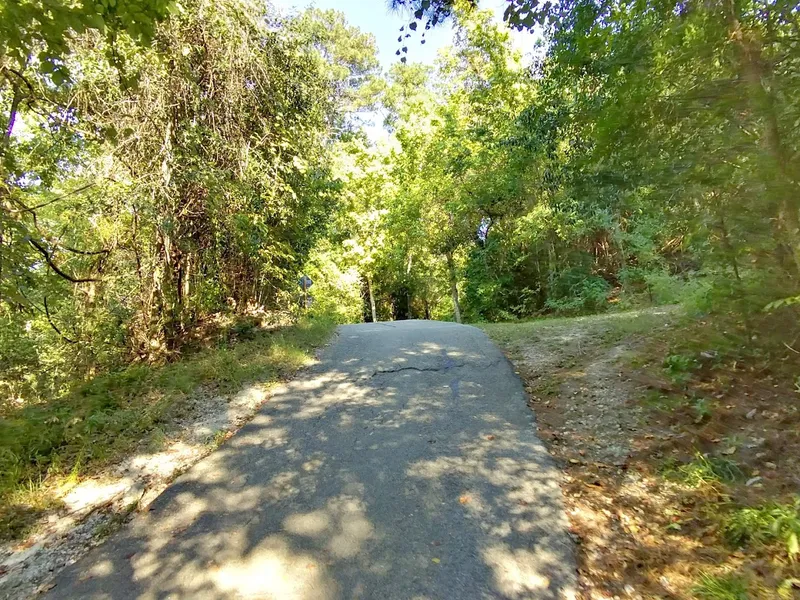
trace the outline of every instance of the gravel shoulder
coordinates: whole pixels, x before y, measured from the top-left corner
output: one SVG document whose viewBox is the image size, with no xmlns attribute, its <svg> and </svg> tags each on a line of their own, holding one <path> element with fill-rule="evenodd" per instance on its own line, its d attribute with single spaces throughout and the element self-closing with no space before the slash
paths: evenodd
<svg viewBox="0 0 800 600">
<path fill-rule="evenodd" d="M 585 600 L 608 600 L 620 598 L 688 600 L 698 598 L 796 599 L 800 593 L 800 572 L 783 539 L 770 537 L 776 526 L 748 525 L 736 543 L 730 543 L 730 525 L 740 514 L 771 514 L 781 505 L 784 531 L 800 523 L 796 498 L 800 472 L 800 426 L 791 369 L 784 369 L 791 377 L 780 377 L 731 347 L 731 337 L 707 320 L 687 317 L 680 308 L 667 307 L 570 319 L 544 319 L 532 322 L 481 326 L 504 350 L 525 383 L 531 408 L 536 413 L 539 434 L 564 473 L 563 491 L 572 536 L 577 545 L 579 592 Z"/>
</svg>

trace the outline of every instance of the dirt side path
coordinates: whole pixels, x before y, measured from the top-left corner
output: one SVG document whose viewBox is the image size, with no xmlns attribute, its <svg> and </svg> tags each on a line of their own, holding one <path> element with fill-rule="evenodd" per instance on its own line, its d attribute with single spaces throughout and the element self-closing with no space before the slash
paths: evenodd
<svg viewBox="0 0 800 600">
<path fill-rule="evenodd" d="M 750 554 L 725 545 L 720 532 L 720 516 L 737 501 L 763 501 L 782 485 L 772 470 L 780 457 L 769 450 L 770 436 L 790 444 L 777 412 L 770 412 L 768 404 L 778 400 L 764 396 L 757 405 L 742 380 L 730 390 L 722 390 L 716 379 L 707 385 L 709 400 L 691 400 L 697 391 L 679 390 L 663 373 L 661 348 L 653 349 L 653 341 L 684 335 L 685 319 L 675 307 L 570 319 L 551 319 L 528 323 L 485 325 L 484 329 L 504 350 L 523 378 L 541 438 L 565 473 L 564 495 L 572 536 L 578 547 L 579 589 L 585 599 L 663 598 L 686 600 L 693 598 L 774 598 L 781 583 L 791 599 L 795 566 L 777 551 L 752 550 Z M 690 465 L 699 454 L 713 459 L 717 456 L 737 466 L 741 479 L 730 486 L 708 485 L 690 486 L 665 475 L 665 465 Z M 740 573 L 751 583 L 748 595 L 698 595 L 696 583 L 708 574 Z M 641 365 L 661 352 L 647 369 Z M 659 399 L 665 404 L 654 407 L 651 398 Z"/>
</svg>

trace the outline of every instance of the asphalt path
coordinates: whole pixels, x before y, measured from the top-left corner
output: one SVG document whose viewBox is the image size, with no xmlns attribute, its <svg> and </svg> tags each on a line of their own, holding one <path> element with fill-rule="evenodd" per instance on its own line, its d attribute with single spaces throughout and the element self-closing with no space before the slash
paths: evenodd
<svg viewBox="0 0 800 600">
<path fill-rule="evenodd" d="M 498 349 L 477 328 L 441 322 L 405 321 L 342 326 L 316 365 L 276 391 L 252 421 L 216 451 L 178 478 L 150 507 L 116 535 L 60 574 L 48 598 L 265 598 L 282 600 L 373 599 L 566 599 L 575 597 L 575 566 L 558 484 L 559 474 L 535 432 L 535 425 L 520 381 Z"/>
</svg>

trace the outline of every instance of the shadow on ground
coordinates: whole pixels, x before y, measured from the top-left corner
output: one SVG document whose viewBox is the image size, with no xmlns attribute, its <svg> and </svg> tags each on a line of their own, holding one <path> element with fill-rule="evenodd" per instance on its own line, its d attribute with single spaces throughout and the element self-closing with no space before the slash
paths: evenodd
<svg viewBox="0 0 800 600">
<path fill-rule="evenodd" d="M 574 563 L 563 514 L 557 474 L 535 432 L 520 383 L 499 351 L 475 328 L 438 323 L 409 322 L 386 325 L 346 326 L 315 367 L 278 391 L 254 419 L 220 449 L 188 471 L 125 530 L 59 576 L 51 598 L 179 597 L 206 598 L 249 597 L 290 599 L 363 598 L 571 598 L 574 594 Z"/>
</svg>

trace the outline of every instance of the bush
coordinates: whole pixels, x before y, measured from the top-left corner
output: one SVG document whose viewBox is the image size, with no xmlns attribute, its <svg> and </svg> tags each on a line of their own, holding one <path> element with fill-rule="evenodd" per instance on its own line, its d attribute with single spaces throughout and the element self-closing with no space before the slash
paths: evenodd
<svg viewBox="0 0 800 600">
<path fill-rule="evenodd" d="M 573 267 L 560 272 L 551 281 L 549 297 L 545 304 L 546 308 L 560 314 L 576 314 L 594 312 L 598 312 L 606 307 L 611 287 L 607 281 L 601 277 L 590 273 L 584 267 Z"/>
<path fill-rule="evenodd" d="M 762 544 L 779 543 L 784 544 L 788 556 L 792 561 L 800 555 L 800 497 L 796 497 L 792 504 L 769 503 L 758 507 L 746 508 L 741 508 L 731 513 L 725 520 L 723 528 L 724 534 L 728 542 L 737 547 L 750 543 L 758 543 Z"/>
<path fill-rule="evenodd" d="M 674 304 L 696 304 L 707 294 L 710 282 L 705 275 L 694 273 L 683 275 L 674 275 L 662 268 L 646 268 L 630 266 L 620 269 L 619 278 L 622 285 L 626 304 L 631 306 L 644 302 L 655 305 Z"/>
</svg>

